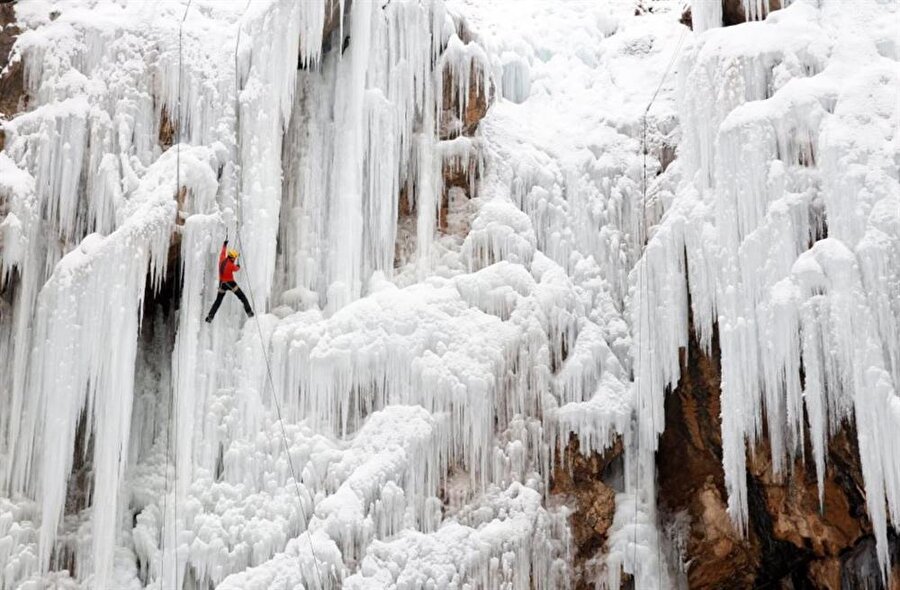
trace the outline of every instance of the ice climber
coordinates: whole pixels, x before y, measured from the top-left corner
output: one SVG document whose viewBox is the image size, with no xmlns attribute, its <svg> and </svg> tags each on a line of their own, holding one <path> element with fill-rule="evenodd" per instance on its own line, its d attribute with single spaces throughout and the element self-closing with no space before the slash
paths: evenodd
<svg viewBox="0 0 900 590">
<path fill-rule="evenodd" d="M 241 300 L 248 317 L 253 317 L 254 313 L 246 297 L 243 292 L 234 280 L 234 272 L 239 271 L 241 267 L 237 264 L 238 252 L 227 248 L 228 240 L 224 240 L 219 257 L 218 267 L 219 271 L 219 284 L 217 297 L 205 320 L 207 323 L 211 323 L 228 290 L 232 292 Z"/>
</svg>

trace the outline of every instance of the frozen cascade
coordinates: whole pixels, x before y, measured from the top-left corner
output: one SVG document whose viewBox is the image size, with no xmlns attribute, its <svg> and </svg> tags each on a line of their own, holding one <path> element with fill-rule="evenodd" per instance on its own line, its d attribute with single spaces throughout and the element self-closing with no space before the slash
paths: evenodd
<svg viewBox="0 0 900 590">
<path fill-rule="evenodd" d="M 654 11 L 636 16 L 633 3 L 443 0 L 178 1 L 155 6 L 94 0 L 35 0 L 15 6 L 22 30 L 14 49 L 26 67 L 27 110 L 2 123 L 5 142 L 0 158 L 2 312 L 0 330 L 0 588 L 122 588 L 567 588 L 579 580 L 569 513 L 550 493 L 554 469 L 564 469 L 571 434 L 585 455 L 623 448 L 613 517 L 591 582 L 617 589 L 626 573 L 637 588 L 676 587 L 679 573 L 657 514 L 656 449 L 665 424 L 665 392 L 677 383 L 690 323 L 707 350 L 717 329 L 721 344 L 724 467 L 731 515 L 740 530 L 747 526 L 746 450 L 767 434 L 777 474 L 798 454 L 814 462 L 822 495 L 828 440 L 844 421 L 856 420 L 868 509 L 885 571 L 888 529 L 900 519 L 900 472 L 893 457 L 900 417 L 900 183 L 898 177 L 897 43 L 889 36 L 899 12 L 875 0 L 852 14 L 834 3 L 799 0 L 769 15 L 767 2 L 744 1 L 748 24 L 723 30 L 720 3 L 693 1 L 694 34 L 678 24 L 681 3 L 654 0 Z M 248 321 L 229 295 L 212 326 L 201 321 L 216 294 L 216 256 L 224 238 L 242 250 L 238 282 L 253 299 L 257 319 Z M 662 81 L 647 119 L 646 200 L 641 145 L 643 114 Z M 679 46 L 673 75 L 662 76 Z"/>
<path fill-rule="evenodd" d="M 695 328 L 708 348 L 714 324 L 718 326 L 722 355 L 722 427 L 729 512 L 739 529 L 747 523 L 746 448 L 753 449 L 766 427 L 775 473 L 784 473 L 790 457 L 803 454 L 804 410 L 807 418 L 821 498 L 828 440 L 844 421 L 856 421 L 868 510 L 873 522 L 881 566 L 887 575 L 887 529 L 899 517 L 897 462 L 889 458 L 897 429 L 897 303 L 900 197 L 895 130 L 900 122 L 896 91 L 900 70 L 884 39 L 899 22 L 896 7 L 887 9 L 884 28 L 869 21 L 864 12 L 847 13 L 832 5 L 818 7 L 798 1 L 757 24 L 700 35 L 683 56 L 679 73 L 679 96 L 685 137 L 682 146 L 683 180 L 643 259 L 660 286 L 683 280 L 686 266 Z M 677 355 L 686 338 L 687 299 L 653 287 L 636 291 L 650 301 L 633 305 L 637 325 L 654 321 L 664 336 L 638 346 L 656 351 L 654 368 L 639 372 L 653 384 L 654 408 L 661 408 L 663 391 L 678 382 Z"/>
<path fill-rule="evenodd" d="M 521 421 L 522 403 L 510 401 L 505 420 L 527 442 L 494 446 L 487 393 L 517 386 L 503 380 L 521 337 L 512 328 L 485 342 L 508 352 L 485 350 L 488 360 L 432 401 L 415 396 L 402 379 L 387 380 L 391 400 L 428 405 L 392 408 L 379 392 L 356 413 L 344 406 L 337 422 L 319 401 L 312 426 L 333 426 L 319 435 L 292 425 L 308 415 L 299 383 L 268 389 L 261 350 L 269 347 L 277 362 L 292 326 L 323 332 L 372 301 L 377 290 L 398 297 L 381 276 L 393 272 L 397 190 L 406 184 L 417 206 L 422 273 L 429 269 L 427 246 L 437 225 L 442 160 L 468 161 L 473 149 L 463 137 L 436 149 L 444 71 L 461 82 L 458 92 L 465 110 L 472 70 L 481 71 L 480 93 L 489 88 L 487 57 L 474 43 L 460 41 L 441 3 L 396 2 L 379 11 L 373 3 L 356 3 L 347 15 L 351 44 L 347 56 L 320 54 L 330 6 L 284 2 L 249 3 L 244 11 L 203 1 L 169 7 L 155 16 L 136 6 L 60 4 L 59 18 L 39 2 L 17 12 L 26 29 L 15 48 L 27 65 L 31 109 L 6 125 L 2 191 L 11 208 L 3 223 L 5 279 L 19 284 L 12 322 L 4 316 L 4 362 L 10 366 L 4 452 L 4 490 L 39 498 L 40 535 L 10 536 L 12 556 L 35 545 L 38 555 L 3 570 L 6 585 L 64 568 L 71 553 L 77 579 L 96 588 L 121 583 L 165 587 L 224 582 L 248 568 L 284 563 L 279 555 L 306 554 L 297 573 L 305 585 L 340 581 L 373 541 L 411 527 L 430 535 L 442 521 L 438 491 L 452 460 L 483 483 L 511 484 L 531 469 L 519 446 L 549 461 L 538 429 Z M 261 312 L 273 294 L 325 307 L 327 316 L 261 317 L 263 342 L 250 328 L 204 327 L 200 319 L 215 292 L 211 264 L 223 234 L 245 245 L 249 287 Z M 88 508 L 56 542 L 65 510 L 76 434 L 93 454 Z M 442 300 L 479 325 L 501 321 L 462 298 L 453 282 L 432 286 L 436 299 L 414 310 L 441 315 Z M 302 506 L 298 506 L 270 411 L 273 394 L 288 411 L 291 461 L 301 466 Z M 149 286 L 151 297 L 173 275 L 179 280 L 177 317 L 170 321 L 142 313 Z M 553 336 L 553 327 L 528 320 L 526 310 L 535 309 L 536 280 L 528 274 L 518 319 L 532 347 Z M 470 357 L 460 338 L 446 360 L 427 360 L 432 341 L 417 349 L 426 375 L 451 374 Z M 123 568 L 117 546 L 131 538 L 138 569 Z M 147 376 L 171 374 L 171 384 L 147 398 Z M 151 323 L 155 353 L 146 353 L 140 317 Z M 296 235 L 312 248 L 276 250 L 276 238 L 289 245 Z M 325 91 L 339 106 L 333 112 L 313 97 Z M 529 514 L 547 514 L 534 490 Z M 459 394 L 483 406 L 476 412 L 453 399 Z M 308 135 L 313 120 L 333 142 Z M 304 209 L 326 216 L 303 220 L 291 214 Z M 540 362 L 526 378 L 531 389 L 540 378 Z M 323 207 L 332 194 L 344 199 L 339 208 Z M 289 251 L 300 265 L 276 263 Z M 259 519 L 234 527 L 251 510 Z M 167 133 L 185 141 L 167 149 Z M 103 337 L 92 339 L 93 326 L 105 326 Z M 516 362 L 532 365 L 527 348 Z M 542 545 L 534 544 L 535 555 L 549 555 Z M 411 434 L 384 440 L 384 432 Z"/>
</svg>

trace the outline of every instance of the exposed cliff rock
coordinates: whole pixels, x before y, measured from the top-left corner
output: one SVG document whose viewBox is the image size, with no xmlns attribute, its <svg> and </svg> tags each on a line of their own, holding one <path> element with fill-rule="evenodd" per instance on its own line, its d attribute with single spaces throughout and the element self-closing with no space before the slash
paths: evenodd
<svg viewBox="0 0 900 590">
<path fill-rule="evenodd" d="M 484 72 L 480 64 L 473 60 L 467 80 L 455 79 L 453 68 L 444 68 L 442 76 L 442 95 L 440 119 L 439 138 L 446 145 L 461 138 L 469 141 L 469 148 L 458 154 L 453 150 L 441 154 L 441 198 L 437 228 L 440 233 L 464 238 L 468 232 L 471 213 L 469 202 L 474 196 L 474 189 L 481 174 L 480 155 L 477 142 L 472 140 L 494 97 L 494 87 L 484 85 Z M 416 232 L 415 225 L 416 212 L 415 199 L 408 198 L 412 187 L 404 186 L 400 190 L 398 206 L 398 233 L 395 249 L 395 268 L 408 262 L 408 253 Z M 462 23 L 458 23 L 457 34 L 461 41 L 467 44 L 474 41 L 473 33 Z M 466 89 L 463 97 L 458 90 L 461 86 Z"/>
<path fill-rule="evenodd" d="M 746 22 L 746 14 L 742 0 L 722 0 L 722 14 L 723 26 L 730 26 Z M 684 10 L 681 17 L 681 22 L 687 26 L 692 28 L 692 12 L 689 4 Z M 782 0 L 768 0 L 768 11 L 771 12 L 782 8 Z"/>
<path fill-rule="evenodd" d="M 464 238 L 469 224 L 460 218 L 467 206 L 468 201 L 473 197 L 473 188 L 479 177 L 478 153 L 471 153 L 465 158 L 445 158 L 442 167 L 442 179 L 443 187 L 438 224 L 439 230 L 444 233 L 457 235 Z"/>
<path fill-rule="evenodd" d="M 440 139 L 449 139 L 461 135 L 470 137 L 474 135 L 481 120 L 486 114 L 491 101 L 493 92 L 491 88 L 484 88 L 482 83 L 483 73 L 479 67 L 472 67 L 470 74 L 470 78 L 467 84 L 468 92 L 466 103 L 460 117 L 460 106 L 457 102 L 457 85 L 465 81 L 455 80 L 449 70 L 445 70 L 444 74 L 443 85 L 442 123 L 440 131 Z"/>
<path fill-rule="evenodd" d="M 623 447 L 620 439 L 602 454 L 596 453 L 585 455 L 580 452 L 578 439 L 573 435 L 554 469 L 550 492 L 564 501 L 572 510 L 570 521 L 574 558 L 574 577 L 577 589 L 593 588 L 594 573 L 590 567 L 592 560 L 601 555 L 607 540 L 607 533 L 613 521 L 617 480 L 621 478 Z"/>
<path fill-rule="evenodd" d="M 14 3 L 0 2 L 0 151 L 4 150 L 6 139 L 3 122 L 26 108 L 27 102 L 24 80 L 24 67 L 21 60 L 13 60 L 12 47 L 20 32 L 15 20 Z M 0 283 L 0 317 L 11 312 L 12 288 L 18 274 L 14 271 Z M 0 195 L 0 223 L 6 218 L 9 208 L 5 195 Z M 2 256 L 3 248 L 2 240 L 0 240 L 0 256 Z"/>
<path fill-rule="evenodd" d="M 685 512 L 690 516 L 685 559 L 689 588 L 752 587 L 755 571 L 760 567 L 761 553 L 758 540 L 752 535 L 745 539 L 740 537 L 726 511 L 726 493 L 722 468 L 721 424 L 719 398 L 720 370 L 716 340 L 712 357 L 703 354 L 694 337 L 683 358 L 680 386 L 668 395 L 666 401 L 666 427 L 661 437 L 657 458 L 660 509 L 663 514 L 674 515 Z"/>
<path fill-rule="evenodd" d="M 743 0 L 722 0 L 723 26 L 733 26 L 747 21 Z M 771 12 L 782 8 L 782 0 L 768 0 L 768 11 Z"/>
<path fill-rule="evenodd" d="M 815 472 L 811 463 L 798 459 L 793 462 L 789 473 L 778 479 L 773 473 L 770 449 L 764 440 L 748 458 L 748 484 L 750 508 L 750 527 L 745 539 L 736 532 L 726 511 L 726 497 L 721 462 L 720 375 L 718 343 L 714 338 L 712 356 L 703 353 L 692 333 L 682 364 L 682 377 L 678 388 L 666 397 L 666 430 L 661 436 L 658 456 L 659 498 L 662 515 L 687 514 L 690 528 L 683 558 L 690 589 L 750 588 L 883 588 L 865 507 L 862 477 L 853 425 L 845 424 L 831 441 L 821 508 Z"/>
<path fill-rule="evenodd" d="M 484 85 L 484 72 L 481 64 L 473 60 L 467 80 L 454 79 L 452 70 L 446 67 L 443 73 L 443 80 L 441 124 L 439 134 L 441 140 L 451 140 L 458 137 L 474 138 L 479 124 L 486 114 L 493 99 L 494 91 L 493 86 Z M 480 170 L 477 146 L 464 156 L 456 156 L 444 157 L 442 165 L 442 177 L 443 187 L 439 221 L 439 228 L 442 232 L 459 234 L 463 238 L 466 229 L 450 221 L 454 214 L 458 215 L 465 206 L 465 201 L 474 197 L 473 188 L 478 181 Z M 460 23 L 456 33 L 464 43 L 473 42 L 473 36 L 464 23 Z M 463 105 L 459 104 L 460 94 L 458 90 L 462 84 L 467 90 Z"/>
<path fill-rule="evenodd" d="M 347 27 L 341 27 L 342 23 L 346 24 L 346 17 L 349 15 L 352 4 L 352 0 L 331 0 L 326 7 L 326 11 L 324 16 L 325 20 L 322 35 L 322 54 L 327 53 L 335 46 L 340 46 L 342 51 L 350 44 L 349 31 Z M 298 56 L 298 69 L 302 69 L 306 67 L 302 56 Z M 338 40 L 338 33 L 343 33 L 343 38 Z"/>
<path fill-rule="evenodd" d="M 806 569 L 805 578 L 819 588 L 839 588 L 840 568 L 839 555 L 864 535 L 867 525 L 863 500 L 859 492 L 863 480 L 859 470 L 855 435 L 848 435 L 846 427 L 832 442 L 831 460 L 825 480 L 824 502 L 820 509 L 815 473 L 812 465 L 798 460 L 793 465 L 791 474 L 779 480 L 773 474 L 768 444 L 762 444 L 750 458 L 749 471 L 761 503 L 759 517 L 767 517 L 766 528 L 760 529 L 757 522 L 757 534 L 772 536 L 770 544 L 779 548 L 781 555 L 772 554 L 767 561 L 777 560 L 779 566 L 761 574 L 775 580 L 779 572 L 796 578 L 799 570 Z M 785 555 L 792 555 L 792 561 L 785 561 Z"/>
<path fill-rule="evenodd" d="M 13 3 L 0 3 L 0 121 L 10 118 L 27 107 L 27 97 L 24 81 L 24 67 L 22 61 L 18 59 L 13 59 L 12 48 L 20 31 L 16 23 Z M 5 136 L 0 123 L 0 151 L 5 147 Z"/>
<path fill-rule="evenodd" d="M 160 115 L 160 120 L 158 136 L 158 141 L 160 148 L 164 151 L 171 147 L 174 143 L 176 134 L 176 128 L 174 123 L 167 110 L 163 108 Z"/>
</svg>

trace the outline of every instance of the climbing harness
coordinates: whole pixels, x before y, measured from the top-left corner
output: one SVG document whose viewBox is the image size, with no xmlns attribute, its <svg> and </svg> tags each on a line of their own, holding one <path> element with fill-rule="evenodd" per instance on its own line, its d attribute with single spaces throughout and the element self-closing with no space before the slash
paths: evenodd
<svg viewBox="0 0 900 590">
<path fill-rule="evenodd" d="M 684 28 L 667 67 L 642 116 L 641 148 L 642 156 L 642 170 L 641 189 L 642 193 L 641 212 L 638 237 L 641 243 L 649 244 L 648 221 L 646 216 L 647 200 L 647 117 L 679 53 L 688 28 Z M 637 534 L 638 500 L 640 493 L 640 458 L 641 436 L 640 420 L 642 399 L 640 395 L 644 380 L 639 372 L 637 376 L 637 399 L 639 406 L 636 413 L 636 442 L 633 538 L 633 568 L 637 561 Z M 639 313 L 638 326 L 646 316 L 648 337 L 644 339 L 651 344 L 653 340 L 649 336 L 652 324 L 650 320 L 650 303 L 646 293 L 641 303 L 645 304 L 646 315 Z M 657 571 L 657 588 L 661 587 L 661 548 L 659 527 L 655 526 L 656 533 Z M 644 259 L 641 269 L 641 280 L 646 290 L 648 278 L 647 261 Z M 652 375 L 653 361 L 653 350 L 648 347 L 648 369 L 647 374 Z M 642 372 L 643 346 L 639 343 L 637 365 Z M 652 432 L 656 433 L 655 415 L 651 407 Z"/>
</svg>

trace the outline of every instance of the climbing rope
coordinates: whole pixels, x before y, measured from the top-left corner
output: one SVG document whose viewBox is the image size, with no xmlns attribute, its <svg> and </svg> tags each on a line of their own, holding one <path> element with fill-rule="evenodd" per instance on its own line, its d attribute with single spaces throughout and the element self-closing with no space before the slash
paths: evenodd
<svg viewBox="0 0 900 590">
<path fill-rule="evenodd" d="M 282 442 L 298 500 L 298 507 L 305 527 L 305 531 L 315 566 L 318 587 L 323 588 L 322 581 L 323 577 L 309 528 L 309 523 L 303 505 L 303 500 L 296 471 L 293 463 L 279 400 L 276 394 L 272 374 L 271 365 L 259 320 L 259 315 L 253 292 L 252 282 L 249 278 L 250 273 L 245 260 L 244 266 L 247 270 L 248 279 L 247 284 L 249 297 L 254 313 L 253 319 L 256 325 L 260 346 L 265 362 L 268 386 L 271 392 L 279 425 Z M 235 107 L 237 157 L 240 162 L 242 148 L 242 137 L 240 121 L 240 72 L 238 54 L 242 29 L 243 13 L 242 18 L 239 22 L 234 55 L 235 79 Z M 241 191 L 243 187 L 243 166 L 239 164 L 236 197 L 238 216 L 238 221 L 235 233 L 239 250 L 244 251 L 241 235 L 241 230 L 243 223 Z M 244 14 L 251 3 L 248 1 L 244 9 Z M 302 576 L 302 566 L 300 570 Z"/>
<path fill-rule="evenodd" d="M 647 117 L 679 53 L 688 28 L 684 27 L 665 71 L 642 116 L 641 146 L 642 158 L 642 170 L 641 189 L 642 193 L 641 216 L 638 226 L 640 241 L 645 243 L 644 252 L 649 242 L 647 211 Z M 638 501 L 640 493 L 640 464 L 641 430 L 640 424 L 641 408 L 638 406 L 636 414 L 636 447 L 633 534 L 633 565 L 636 571 L 637 557 L 637 533 Z M 638 326 L 646 318 L 648 336 L 650 335 L 652 323 L 650 319 L 650 303 L 646 292 L 641 303 L 645 305 L 646 314 L 639 314 Z M 661 547 L 658 523 L 656 528 L 657 577 L 657 588 L 661 587 Z M 645 259 L 641 267 L 641 281 L 646 291 L 648 282 L 647 260 Z M 652 375 L 653 365 L 653 357 L 652 348 L 648 348 L 648 375 Z M 643 347 L 639 342 L 637 367 L 642 371 L 643 363 Z M 644 379 L 638 373 L 637 378 L 637 398 L 639 403 L 642 398 L 640 394 Z M 655 414 L 651 409 L 652 430 L 656 433 Z M 652 338 L 643 338 L 650 345 Z"/>
<path fill-rule="evenodd" d="M 169 477 L 170 458 L 174 469 L 173 486 L 173 550 L 175 557 L 175 569 L 177 578 L 177 549 L 178 527 L 177 511 L 178 447 L 178 434 L 177 401 L 175 397 L 175 388 L 173 394 L 166 421 L 167 430 L 166 439 L 166 467 L 164 479 L 164 489 L 162 523 L 160 534 L 160 549 L 165 545 L 166 522 L 168 511 Z M 193 0 L 188 0 L 183 16 L 179 24 L 178 35 L 178 61 L 176 119 L 176 198 L 179 198 L 181 190 L 180 173 L 180 156 L 182 137 L 182 80 L 183 58 L 183 26 Z M 165 582 L 165 555 L 161 558 L 160 575 L 160 588 Z M 173 435 L 175 439 L 175 454 L 170 457 L 170 441 Z"/>
</svg>

